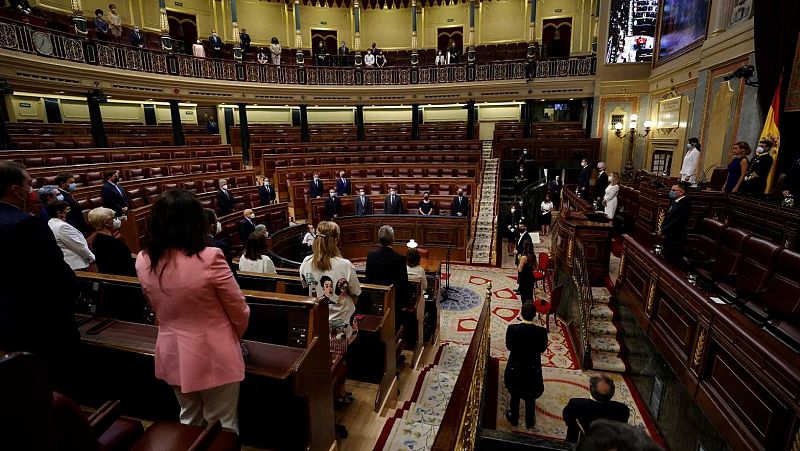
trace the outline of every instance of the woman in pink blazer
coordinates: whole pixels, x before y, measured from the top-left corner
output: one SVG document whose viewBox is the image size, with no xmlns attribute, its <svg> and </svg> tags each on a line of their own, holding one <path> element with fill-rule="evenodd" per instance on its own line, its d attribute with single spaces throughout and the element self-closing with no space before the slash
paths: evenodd
<svg viewBox="0 0 800 451">
<path fill-rule="evenodd" d="M 182 423 L 199 426 L 213 418 L 220 418 L 223 427 L 238 433 L 237 408 L 240 382 L 244 379 L 245 367 L 239 341 L 248 326 L 249 308 L 220 249 L 207 246 L 205 216 L 200 202 L 188 191 L 173 189 L 163 194 L 153 206 L 147 246 L 137 257 L 136 270 L 144 293 L 155 312 L 159 327 L 155 353 L 155 376 L 172 385 L 181 408 L 180 419 Z"/>
</svg>

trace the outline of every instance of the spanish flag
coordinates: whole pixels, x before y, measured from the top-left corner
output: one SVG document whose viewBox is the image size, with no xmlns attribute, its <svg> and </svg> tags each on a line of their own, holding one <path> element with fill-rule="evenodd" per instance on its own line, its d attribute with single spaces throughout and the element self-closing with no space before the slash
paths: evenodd
<svg viewBox="0 0 800 451">
<path fill-rule="evenodd" d="M 777 166 L 780 143 L 779 118 L 780 112 L 780 96 L 782 85 L 782 74 L 781 74 L 765 123 L 760 136 L 760 140 L 769 140 L 774 143 L 770 153 L 773 159 L 773 164 L 767 179 L 766 188 L 765 193 L 770 193 Z"/>
</svg>

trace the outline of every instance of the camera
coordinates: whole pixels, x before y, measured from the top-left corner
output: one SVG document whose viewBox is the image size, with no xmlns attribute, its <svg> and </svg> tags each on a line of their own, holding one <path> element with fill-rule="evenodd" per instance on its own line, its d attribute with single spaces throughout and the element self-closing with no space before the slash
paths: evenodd
<svg viewBox="0 0 800 451">
<path fill-rule="evenodd" d="M 751 79 L 755 74 L 755 67 L 752 65 L 747 65 L 739 68 L 734 71 L 734 72 L 724 76 L 724 80 L 727 81 L 737 78 L 744 79 L 746 85 L 751 86 L 758 87 L 758 81 L 752 81 Z"/>
</svg>

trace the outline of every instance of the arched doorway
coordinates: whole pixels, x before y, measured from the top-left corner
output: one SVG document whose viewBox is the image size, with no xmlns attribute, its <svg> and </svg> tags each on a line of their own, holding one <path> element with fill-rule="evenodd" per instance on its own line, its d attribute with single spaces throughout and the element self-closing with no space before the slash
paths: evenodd
<svg viewBox="0 0 800 451">
<path fill-rule="evenodd" d="M 456 27 L 442 27 L 437 29 L 437 49 L 446 52 L 450 40 L 454 41 L 459 53 L 463 53 L 463 43 L 464 39 L 463 28 L 461 25 Z"/>
<path fill-rule="evenodd" d="M 555 57 L 570 56 L 571 44 L 572 18 L 559 18 L 557 19 L 547 19 L 543 20 L 542 38 L 542 43 L 547 50 L 547 57 Z"/>
<path fill-rule="evenodd" d="M 339 46 L 338 39 L 338 35 L 336 30 L 329 30 L 311 29 L 312 39 L 312 49 L 316 50 L 319 46 L 319 42 L 323 42 L 327 54 L 336 55 Z"/>
<path fill-rule="evenodd" d="M 168 10 L 167 15 L 169 27 L 169 34 L 173 41 L 173 47 L 177 53 L 191 53 L 190 49 L 192 45 L 198 38 L 198 33 L 196 17 L 197 16 Z"/>
</svg>

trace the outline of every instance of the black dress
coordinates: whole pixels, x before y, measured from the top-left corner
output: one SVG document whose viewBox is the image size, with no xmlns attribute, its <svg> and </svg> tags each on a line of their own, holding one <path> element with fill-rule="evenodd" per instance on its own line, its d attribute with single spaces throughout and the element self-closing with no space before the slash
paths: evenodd
<svg viewBox="0 0 800 451">
<path fill-rule="evenodd" d="M 434 205 L 432 201 L 428 202 L 427 203 L 421 200 L 418 207 L 425 215 L 429 215 L 433 209 L 433 205 Z"/>
<path fill-rule="evenodd" d="M 521 302 L 524 303 L 528 301 L 532 301 L 534 297 L 533 292 L 534 294 L 535 279 L 533 275 L 533 266 L 530 261 L 526 261 L 521 272 L 518 272 L 519 291 L 520 291 Z M 530 256 L 529 260 L 533 258 Z"/>
<path fill-rule="evenodd" d="M 766 188 L 767 179 L 771 170 L 773 163 L 773 157 L 768 153 L 758 154 L 750 160 L 747 172 L 747 176 L 743 182 L 742 187 L 742 192 L 752 194 L 763 195 Z M 749 180 L 746 178 L 755 173 L 759 176 Z"/>
<path fill-rule="evenodd" d="M 95 256 L 99 273 L 129 276 L 136 276 L 134 261 L 131 255 L 131 251 L 124 242 L 109 235 L 98 233 L 95 237 L 92 244 L 92 250 Z"/>
</svg>

